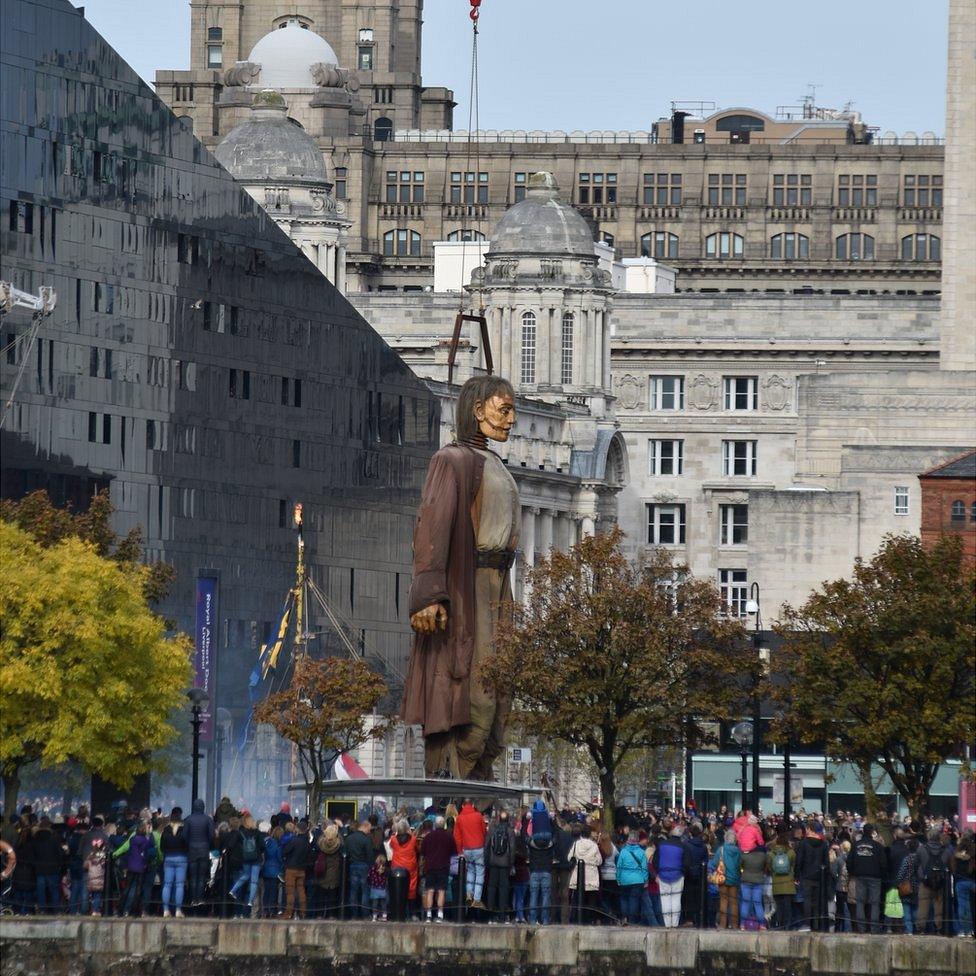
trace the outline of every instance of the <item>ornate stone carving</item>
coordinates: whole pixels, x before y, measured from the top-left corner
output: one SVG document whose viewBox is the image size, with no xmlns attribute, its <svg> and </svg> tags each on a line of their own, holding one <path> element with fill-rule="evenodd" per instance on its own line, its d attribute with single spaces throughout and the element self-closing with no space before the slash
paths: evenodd
<svg viewBox="0 0 976 976">
<path fill-rule="evenodd" d="M 339 215 L 344 215 L 345 211 L 344 206 L 335 199 L 332 194 L 322 190 L 312 189 L 309 194 L 313 212 L 318 213 L 329 213 Z"/>
<path fill-rule="evenodd" d="M 345 88 L 348 80 L 348 72 L 334 65 L 319 62 L 310 66 L 310 73 L 317 86 L 324 88 Z"/>
<path fill-rule="evenodd" d="M 245 61 L 240 61 L 233 66 L 227 69 L 224 74 L 224 85 L 230 87 L 243 87 L 248 85 L 258 77 L 261 67 L 261 65 Z"/>
<path fill-rule="evenodd" d="M 789 381 L 778 375 L 774 374 L 767 379 L 764 385 L 765 397 L 765 403 L 768 409 L 776 411 L 784 410 L 789 406 L 791 398 L 791 386 Z"/>
<path fill-rule="evenodd" d="M 640 405 L 642 397 L 642 385 L 640 380 L 631 374 L 627 374 L 619 380 L 617 388 L 618 401 L 621 408 L 629 410 L 637 409 Z"/>
<path fill-rule="evenodd" d="M 716 405 L 719 386 L 719 381 L 713 377 L 703 373 L 699 373 L 691 380 L 688 400 L 689 404 L 695 409 L 704 411 L 713 409 Z"/>
</svg>

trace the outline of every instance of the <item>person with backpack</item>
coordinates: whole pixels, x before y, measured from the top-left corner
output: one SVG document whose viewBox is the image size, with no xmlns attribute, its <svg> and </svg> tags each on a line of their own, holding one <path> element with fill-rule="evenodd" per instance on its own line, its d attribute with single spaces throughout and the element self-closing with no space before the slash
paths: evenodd
<svg viewBox="0 0 976 976">
<path fill-rule="evenodd" d="M 741 881 L 741 861 L 742 855 L 735 832 L 730 828 L 726 828 L 724 832 L 722 842 L 717 846 L 708 863 L 709 881 L 717 887 L 719 895 L 718 928 L 735 930 L 739 929 L 739 900 Z"/>
<path fill-rule="evenodd" d="M 792 901 L 796 891 L 795 870 L 796 855 L 789 843 L 789 834 L 787 830 L 781 829 L 777 834 L 775 841 L 766 852 L 766 868 L 772 880 L 772 891 L 775 907 L 773 918 L 775 928 L 788 931 L 792 923 Z"/>
<path fill-rule="evenodd" d="M 616 868 L 617 872 L 616 878 L 620 901 L 620 913 L 625 924 L 636 924 L 640 922 L 642 898 L 648 879 L 648 861 L 645 850 L 640 846 L 638 831 L 629 831 L 626 844 L 618 852 Z"/>
<path fill-rule="evenodd" d="M 342 879 L 342 839 L 336 824 L 328 823 L 315 843 L 317 851 L 313 871 L 314 880 L 318 893 L 317 902 L 320 907 L 319 914 L 323 917 L 334 917 L 341 900 L 340 896 Z"/>
<path fill-rule="evenodd" d="M 888 872 L 887 851 L 875 838 L 875 830 L 871 824 L 865 824 L 862 829 L 861 838 L 853 843 L 847 862 L 848 875 L 856 879 L 855 916 L 857 931 L 861 934 L 882 931 L 881 913 L 883 884 Z"/>
<path fill-rule="evenodd" d="M 498 820 L 487 837 L 484 849 L 485 864 L 487 869 L 486 906 L 490 914 L 488 922 L 507 922 L 508 918 L 510 883 L 510 875 L 514 864 L 515 836 L 509 820 L 508 812 L 503 810 L 498 816 Z"/>
<path fill-rule="evenodd" d="M 229 892 L 230 899 L 240 902 L 246 886 L 246 902 L 237 904 L 237 917 L 249 917 L 257 898 L 261 868 L 265 846 L 264 838 L 258 830 L 254 818 L 248 814 L 243 819 L 238 828 L 229 835 L 234 837 L 233 846 L 235 854 L 234 862 L 229 866 L 236 867 L 235 880 Z"/>
<path fill-rule="evenodd" d="M 207 882 L 210 876 L 210 851 L 214 844 L 214 821 L 205 811 L 204 801 L 197 797 L 192 804 L 192 813 L 184 820 L 184 828 L 187 840 L 188 854 L 188 897 L 190 906 L 200 906 L 203 902 Z"/>
<path fill-rule="evenodd" d="M 936 933 L 943 929 L 945 896 L 949 881 L 951 855 L 949 849 L 942 844 L 943 833 L 939 828 L 934 828 L 928 832 L 926 843 L 919 848 L 918 854 L 917 875 L 919 883 L 916 927 L 919 933 L 923 934 L 927 932 L 930 916 Z"/>
</svg>

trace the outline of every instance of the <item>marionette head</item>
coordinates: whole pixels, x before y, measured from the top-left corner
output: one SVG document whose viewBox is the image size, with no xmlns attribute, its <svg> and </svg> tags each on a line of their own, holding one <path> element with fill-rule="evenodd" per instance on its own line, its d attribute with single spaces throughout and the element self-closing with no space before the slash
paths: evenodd
<svg viewBox="0 0 976 976">
<path fill-rule="evenodd" d="M 460 391 L 456 409 L 455 422 L 456 437 L 459 442 L 472 444 L 484 438 L 501 442 L 507 441 L 516 419 L 513 385 L 503 378 L 491 375 L 479 375 L 471 378 L 465 382 Z"/>
</svg>

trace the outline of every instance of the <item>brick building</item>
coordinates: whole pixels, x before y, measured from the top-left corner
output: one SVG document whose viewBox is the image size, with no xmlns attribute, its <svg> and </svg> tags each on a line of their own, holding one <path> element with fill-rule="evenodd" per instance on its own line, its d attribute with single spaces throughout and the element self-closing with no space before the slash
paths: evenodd
<svg viewBox="0 0 976 976">
<path fill-rule="evenodd" d="M 964 553 L 969 562 L 976 562 L 976 450 L 972 450 L 929 470 L 919 476 L 921 491 L 921 536 L 924 544 L 932 543 L 942 534 L 962 533 Z"/>
</svg>

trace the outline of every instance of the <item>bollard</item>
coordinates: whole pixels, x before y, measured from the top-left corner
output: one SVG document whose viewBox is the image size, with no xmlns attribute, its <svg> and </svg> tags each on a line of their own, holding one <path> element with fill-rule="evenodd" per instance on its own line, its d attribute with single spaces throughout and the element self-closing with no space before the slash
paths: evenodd
<svg viewBox="0 0 976 976">
<path fill-rule="evenodd" d="M 398 867 L 390 871 L 389 883 L 389 921 L 406 921 L 409 886 L 409 874 L 404 868 Z"/>
<path fill-rule="evenodd" d="M 577 859 L 576 866 L 576 871 L 577 889 L 576 894 L 577 906 L 577 925 L 583 925 L 583 916 L 585 893 L 585 864 L 581 861 Z"/>
<path fill-rule="evenodd" d="M 457 859 L 457 881 L 456 888 L 457 896 L 455 908 L 456 914 L 456 921 L 460 923 L 464 922 L 467 890 L 466 879 L 466 858 L 461 854 Z"/>
<path fill-rule="evenodd" d="M 338 911 L 338 916 L 340 920 L 345 920 L 346 916 L 346 901 L 348 865 L 348 855 L 344 850 L 341 855 L 340 868 L 339 900 Z"/>
</svg>

